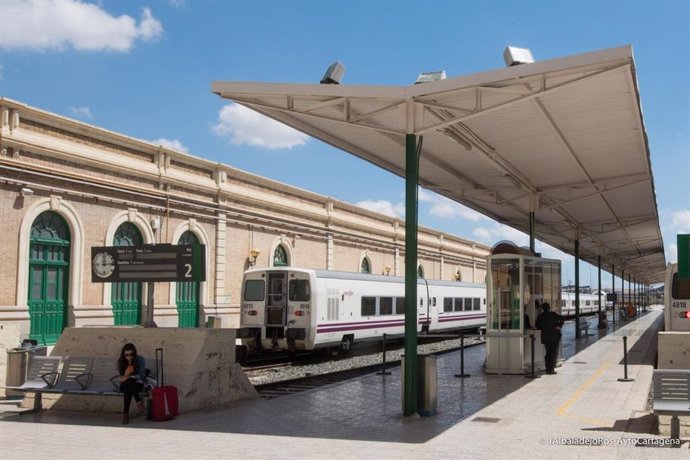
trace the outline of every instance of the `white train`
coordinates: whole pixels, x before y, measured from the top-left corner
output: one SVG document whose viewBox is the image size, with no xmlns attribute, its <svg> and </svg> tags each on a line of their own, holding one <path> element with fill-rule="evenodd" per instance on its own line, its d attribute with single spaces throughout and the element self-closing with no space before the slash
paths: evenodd
<svg viewBox="0 0 690 460">
<path fill-rule="evenodd" d="M 589 294 L 581 293 L 579 295 L 580 309 L 580 315 L 586 315 L 588 314 L 597 313 L 599 309 L 599 296 L 598 292 Z M 575 316 L 575 292 L 561 292 L 561 314 L 568 317 Z M 607 304 L 606 303 L 606 293 L 602 292 L 601 297 L 602 307 L 602 311 L 606 311 Z"/>
<path fill-rule="evenodd" d="M 334 353 L 349 349 L 354 342 L 380 339 L 384 333 L 391 336 L 404 336 L 404 278 L 355 273 L 305 269 L 293 267 L 275 267 L 268 269 L 255 269 L 245 272 L 242 288 L 242 303 L 239 336 L 245 346 L 256 349 L 307 350 L 327 348 Z M 437 332 L 476 328 L 486 324 L 486 289 L 484 284 L 418 279 L 418 290 L 418 332 Z"/>
<path fill-rule="evenodd" d="M 356 342 L 380 339 L 384 333 L 392 337 L 404 335 L 404 278 L 400 277 L 286 267 L 275 267 L 267 269 L 253 269 L 245 272 L 241 292 L 242 302 L 239 335 L 243 345 L 256 350 L 310 350 L 327 348 L 334 353 L 348 349 Z M 486 325 L 486 288 L 485 284 L 418 279 L 417 294 L 417 331 L 435 333 L 477 328 Z M 598 296 L 594 294 L 580 294 L 581 315 L 598 311 Z M 564 316 L 574 316 L 574 293 L 562 293 L 561 311 Z"/>
<path fill-rule="evenodd" d="M 664 286 L 665 320 L 665 331 L 670 332 L 683 332 L 690 331 L 690 279 L 686 279 L 678 277 L 678 270 L 677 263 L 667 265 L 665 284 Z"/>
</svg>

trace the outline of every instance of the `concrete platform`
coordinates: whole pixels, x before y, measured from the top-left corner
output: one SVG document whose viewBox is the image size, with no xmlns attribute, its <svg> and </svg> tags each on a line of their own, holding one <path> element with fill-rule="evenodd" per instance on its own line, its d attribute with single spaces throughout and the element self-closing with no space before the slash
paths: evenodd
<svg viewBox="0 0 690 460">
<path fill-rule="evenodd" d="M 269 400 L 240 401 L 222 408 L 185 413 L 172 422 L 154 423 L 137 418 L 124 428 L 116 415 L 54 411 L 0 419 L 0 444 L 9 458 L 46 457 L 132 457 L 130 452 L 120 454 L 116 447 L 125 439 L 161 458 L 322 458 L 454 458 L 689 458 L 687 441 L 679 449 L 656 445 L 668 438 L 652 434 L 656 420 L 646 409 L 656 349 L 656 332 L 663 320 L 659 309 L 604 334 L 574 340 L 571 322 L 564 334 L 564 354 L 567 360 L 557 374 L 531 380 L 521 376 L 483 375 L 484 346 L 467 349 L 464 369 L 473 376 L 463 379 L 453 377 L 459 370 L 459 352 L 444 355 L 438 358 L 439 408 L 436 417 L 402 417 L 399 367 L 386 377 L 372 374 L 340 384 Z M 616 380 L 623 375 L 623 335 L 628 336 L 629 376 L 636 380 L 627 383 Z"/>
</svg>

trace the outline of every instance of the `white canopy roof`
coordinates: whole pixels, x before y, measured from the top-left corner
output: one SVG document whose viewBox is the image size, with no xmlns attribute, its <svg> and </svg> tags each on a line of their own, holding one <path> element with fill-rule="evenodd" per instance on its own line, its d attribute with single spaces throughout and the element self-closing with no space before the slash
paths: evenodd
<svg viewBox="0 0 690 460">
<path fill-rule="evenodd" d="M 647 283 L 662 281 L 665 262 L 647 140 L 640 105 L 632 49 L 627 46 L 404 87 L 265 83 L 213 82 L 211 91 L 404 177 L 405 173 L 405 134 L 423 136 L 419 175 L 419 184 L 521 231 L 528 232 L 528 212 L 535 211 L 537 238 L 572 255 L 576 238 L 580 240 L 580 257 L 596 265 L 598 254 L 608 270 L 611 263 Z"/>
</svg>

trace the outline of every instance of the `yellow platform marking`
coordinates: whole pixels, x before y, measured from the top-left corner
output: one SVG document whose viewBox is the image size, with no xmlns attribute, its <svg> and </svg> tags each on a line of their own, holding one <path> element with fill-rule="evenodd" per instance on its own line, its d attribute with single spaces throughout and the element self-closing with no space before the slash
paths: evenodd
<svg viewBox="0 0 690 460">
<path fill-rule="evenodd" d="M 557 412 L 557 415 L 562 416 L 566 414 L 571 407 L 588 389 L 607 369 L 610 365 L 612 359 L 609 359 L 596 370 L 594 374 L 575 390 L 572 396 L 564 403 L 560 406 Z"/>
</svg>

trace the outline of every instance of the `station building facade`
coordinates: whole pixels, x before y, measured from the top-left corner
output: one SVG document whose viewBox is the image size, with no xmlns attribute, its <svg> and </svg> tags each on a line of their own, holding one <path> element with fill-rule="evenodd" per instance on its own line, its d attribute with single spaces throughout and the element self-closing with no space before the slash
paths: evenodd
<svg viewBox="0 0 690 460">
<path fill-rule="evenodd" d="M 86 124 L 0 97 L 0 231 L 4 237 L 0 249 L 0 324 L 18 324 L 23 337 L 52 345 L 66 326 L 142 324 L 147 306 L 147 283 L 91 283 L 91 247 L 171 243 L 205 245 L 206 281 L 197 283 L 154 283 L 155 322 L 162 327 L 203 327 L 208 317 L 220 318 L 221 327 L 236 327 L 239 322 L 241 278 L 246 268 L 284 265 L 403 276 L 404 266 L 404 221 L 220 164 Z M 421 226 L 417 259 L 421 277 L 484 283 L 489 247 Z"/>
</svg>

